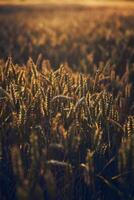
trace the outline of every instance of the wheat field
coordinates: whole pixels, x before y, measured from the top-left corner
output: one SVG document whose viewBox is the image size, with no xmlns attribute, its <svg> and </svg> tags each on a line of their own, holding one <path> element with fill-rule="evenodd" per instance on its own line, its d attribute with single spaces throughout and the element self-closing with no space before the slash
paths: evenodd
<svg viewBox="0 0 134 200">
<path fill-rule="evenodd" d="M 0 6 L 0 127 L 0 199 L 5 200 L 119 200 L 134 200 L 134 188 L 133 184 L 134 180 L 134 16 L 133 8 L 96 7 L 74 6 L 51 6 L 47 5 L 42 7 L 22 6 Z"/>
</svg>

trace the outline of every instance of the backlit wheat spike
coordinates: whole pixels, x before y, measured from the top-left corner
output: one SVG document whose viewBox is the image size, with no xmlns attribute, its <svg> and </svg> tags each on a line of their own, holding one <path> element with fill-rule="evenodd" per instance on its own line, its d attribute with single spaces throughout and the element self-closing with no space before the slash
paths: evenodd
<svg viewBox="0 0 134 200">
<path fill-rule="evenodd" d="M 84 83 L 84 96 L 86 96 L 86 95 L 89 90 L 87 80 L 87 78 L 85 78 Z"/>
<path fill-rule="evenodd" d="M 65 70 L 63 63 L 59 68 L 59 74 L 62 75 L 64 74 Z"/>
<path fill-rule="evenodd" d="M 16 82 L 16 68 L 15 70 L 16 66 L 11 62 L 11 68 L 13 76 L 13 77 L 15 80 Z"/>
<path fill-rule="evenodd" d="M 70 96 L 72 94 L 73 86 L 74 85 L 72 77 L 68 74 L 66 77 L 66 83 L 68 87 L 68 90 Z"/>
<path fill-rule="evenodd" d="M 129 116 L 127 122 L 126 126 L 127 130 L 128 137 L 130 137 L 134 135 L 134 116 Z"/>
<path fill-rule="evenodd" d="M 51 114 L 51 103 L 53 96 L 52 88 L 50 86 L 47 90 L 45 101 L 46 109 L 48 113 L 48 115 Z"/>
<path fill-rule="evenodd" d="M 120 121 L 119 118 L 119 114 L 117 110 L 115 110 L 114 113 L 113 119 L 118 122 Z"/>
<path fill-rule="evenodd" d="M 41 86 L 40 90 L 42 97 L 44 101 L 46 100 L 46 96 L 42 87 Z"/>
<path fill-rule="evenodd" d="M 0 84 L 4 81 L 4 70 L 1 64 L 0 66 L 0 77 L 1 83 Z M 0 86 L 1 86 L 2 85 L 0 85 Z"/>
<path fill-rule="evenodd" d="M 91 107 L 92 102 L 91 101 L 91 95 L 89 91 L 86 93 L 86 100 L 88 108 L 90 105 Z"/>
<path fill-rule="evenodd" d="M 12 83 L 10 86 L 10 88 L 12 99 L 13 104 L 14 102 L 14 106 L 15 108 L 17 98 L 16 95 L 15 87 Z"/>
<path fill-rule="evenodd" d="M 95 123 L 94 128 L 93 142 L 92 146 L 95 151 L 95 148 L 97 152 L 97 148 L 98 150 L 102 142 L 102 138 L 103 132 L 101 128 L 102 127 L 97 124 L 99 123 Z"/>
<path fill-rule="evenodd" d="M 17 81 L 18 84 L 23 84 L 24 78 L 25 77 L 24 72 L 22 69 L 19 73 Z"/>
<path fill-rule="evenodd" d="M 83 95 L 83 84 L 84 82 L 82 74 L 80 74 L 79 77 L 79 97 L 80 99 Z"/>
<path fill-rule="evenodd" d="M 113 100 L 113 96 L 110 94 L 108 95 L 107 106 L 107 116 L 110 116 L 112 111 Z"/>
<path fill-rule="evenodd" d="M 37 68 L 40 69 L 41 62 L 42 58 L 42 54 L 39 54 L 37 59 L 36 64 Z"/>
<path fill-rule="evenodd" d="M 32 71 L 35 79 L 39 78 L 38 77 L 38 75 L 37 66 L 36 66 L 31 58 L 29 58 L 29 62 L 31 67 L 31 71 Z"/>
<path fill-rule="evenodd" d="M 8 57 L 8 59 L 5 65 L 5 71 L 4 72 L 5 76 L 8 76 L 9 70 L 12 64 L 12 58 L 10 57 Z"/>
<path fill-rule="evenodd" d="M 42 116 L 48 115 L 46 113 L 45 105 L 45 101 L 42 99 L 41 98 L 40 105 L 40 112 Z"/>
<path fill-rule="evenodd" d="M 96 72 L 94 82 L 93 88 L 93 92 L 95 92 L 96 88 L 98 84 L 98 83 L 100 72 L 99 68 Z"/>
<path fill-rule="evenodd" d="M 121 172 L 126 171 L 128 167 L 128 162 L 129 164 L 129 168 L 133 168 L 134 167 L 134 163 L 132 158 L 134 158 L 134 139 L 133 135 L 134 131 L 132 130 L 134 130 L 133 121 L 133 116 L 129 116 L 127 121 L 126 124 L 127 138 L 124 138 L 122 141 L 122 146 L 120 147 L 119 154 L 119 160 L 118 164 Z M 128 155 L 131 155 L 131 159 L 130 161 L 130 156 Z"/>
</svg>

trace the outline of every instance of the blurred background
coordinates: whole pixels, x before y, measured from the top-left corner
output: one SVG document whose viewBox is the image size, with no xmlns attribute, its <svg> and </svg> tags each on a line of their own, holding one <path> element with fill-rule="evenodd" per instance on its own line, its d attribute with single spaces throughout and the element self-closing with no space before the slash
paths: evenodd
<svg viewBox="0 0 134 200">
<path fill-rule="evenodd" d="M 0 0 L 1 3 L 66 3 L 81 4 L 91 4 L 95 3 L 98 4 L 102 4 L 108 2 L 111 4 L 112 3 L 120 3 L 120 4 L 124 2 L 133 2 L 133 0 Z"/>
<path fill-rule="evenodd" d="M 63 63 L 68 63 L 70 67 L 76 70 L 79 70 L 86 73 L 92 70 L 93 64 L 98 65 L 100 61 L 106 63 L 109 59 L 114 64 L 116 64 L 118 71 L 122 71 L 128 62 L 132 63 L 134 59 L 134 52 L 133 48 L 134 34 L 133 28 L 134 26 L 133 1 L 97 0 L 45 0 L 0 0 L 1 4 L 0 9 L 0 25 L 1 29 L 0 34 L 0 57 L 6 59 L 11 55 L 14 59 L 14 61 L 24 65 L 30 56 L 36 60 L 40 54 L 45 59 L 49 59 L 49 60 L 54 68 Z"/>
</svg>

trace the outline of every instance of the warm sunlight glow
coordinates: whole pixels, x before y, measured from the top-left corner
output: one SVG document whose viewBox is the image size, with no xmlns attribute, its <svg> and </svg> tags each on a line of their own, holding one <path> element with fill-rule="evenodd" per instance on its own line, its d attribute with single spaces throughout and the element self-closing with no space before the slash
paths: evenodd
<svg viewBox="0 0 134 200">
<path fill-rule="evenodd" d="M 110 5 L 127 6 L 133 6 L 133 4 L 134 0 L 116 0 L 118 1 L 114 0 L 0 0 L 0 4 L 60 4 L 58 5 L 67 4 L 73 4 L 86 5 L 95 6 L 93 5 L 97 6 L 95 5 L 104 6 Z"/>
</svg>

